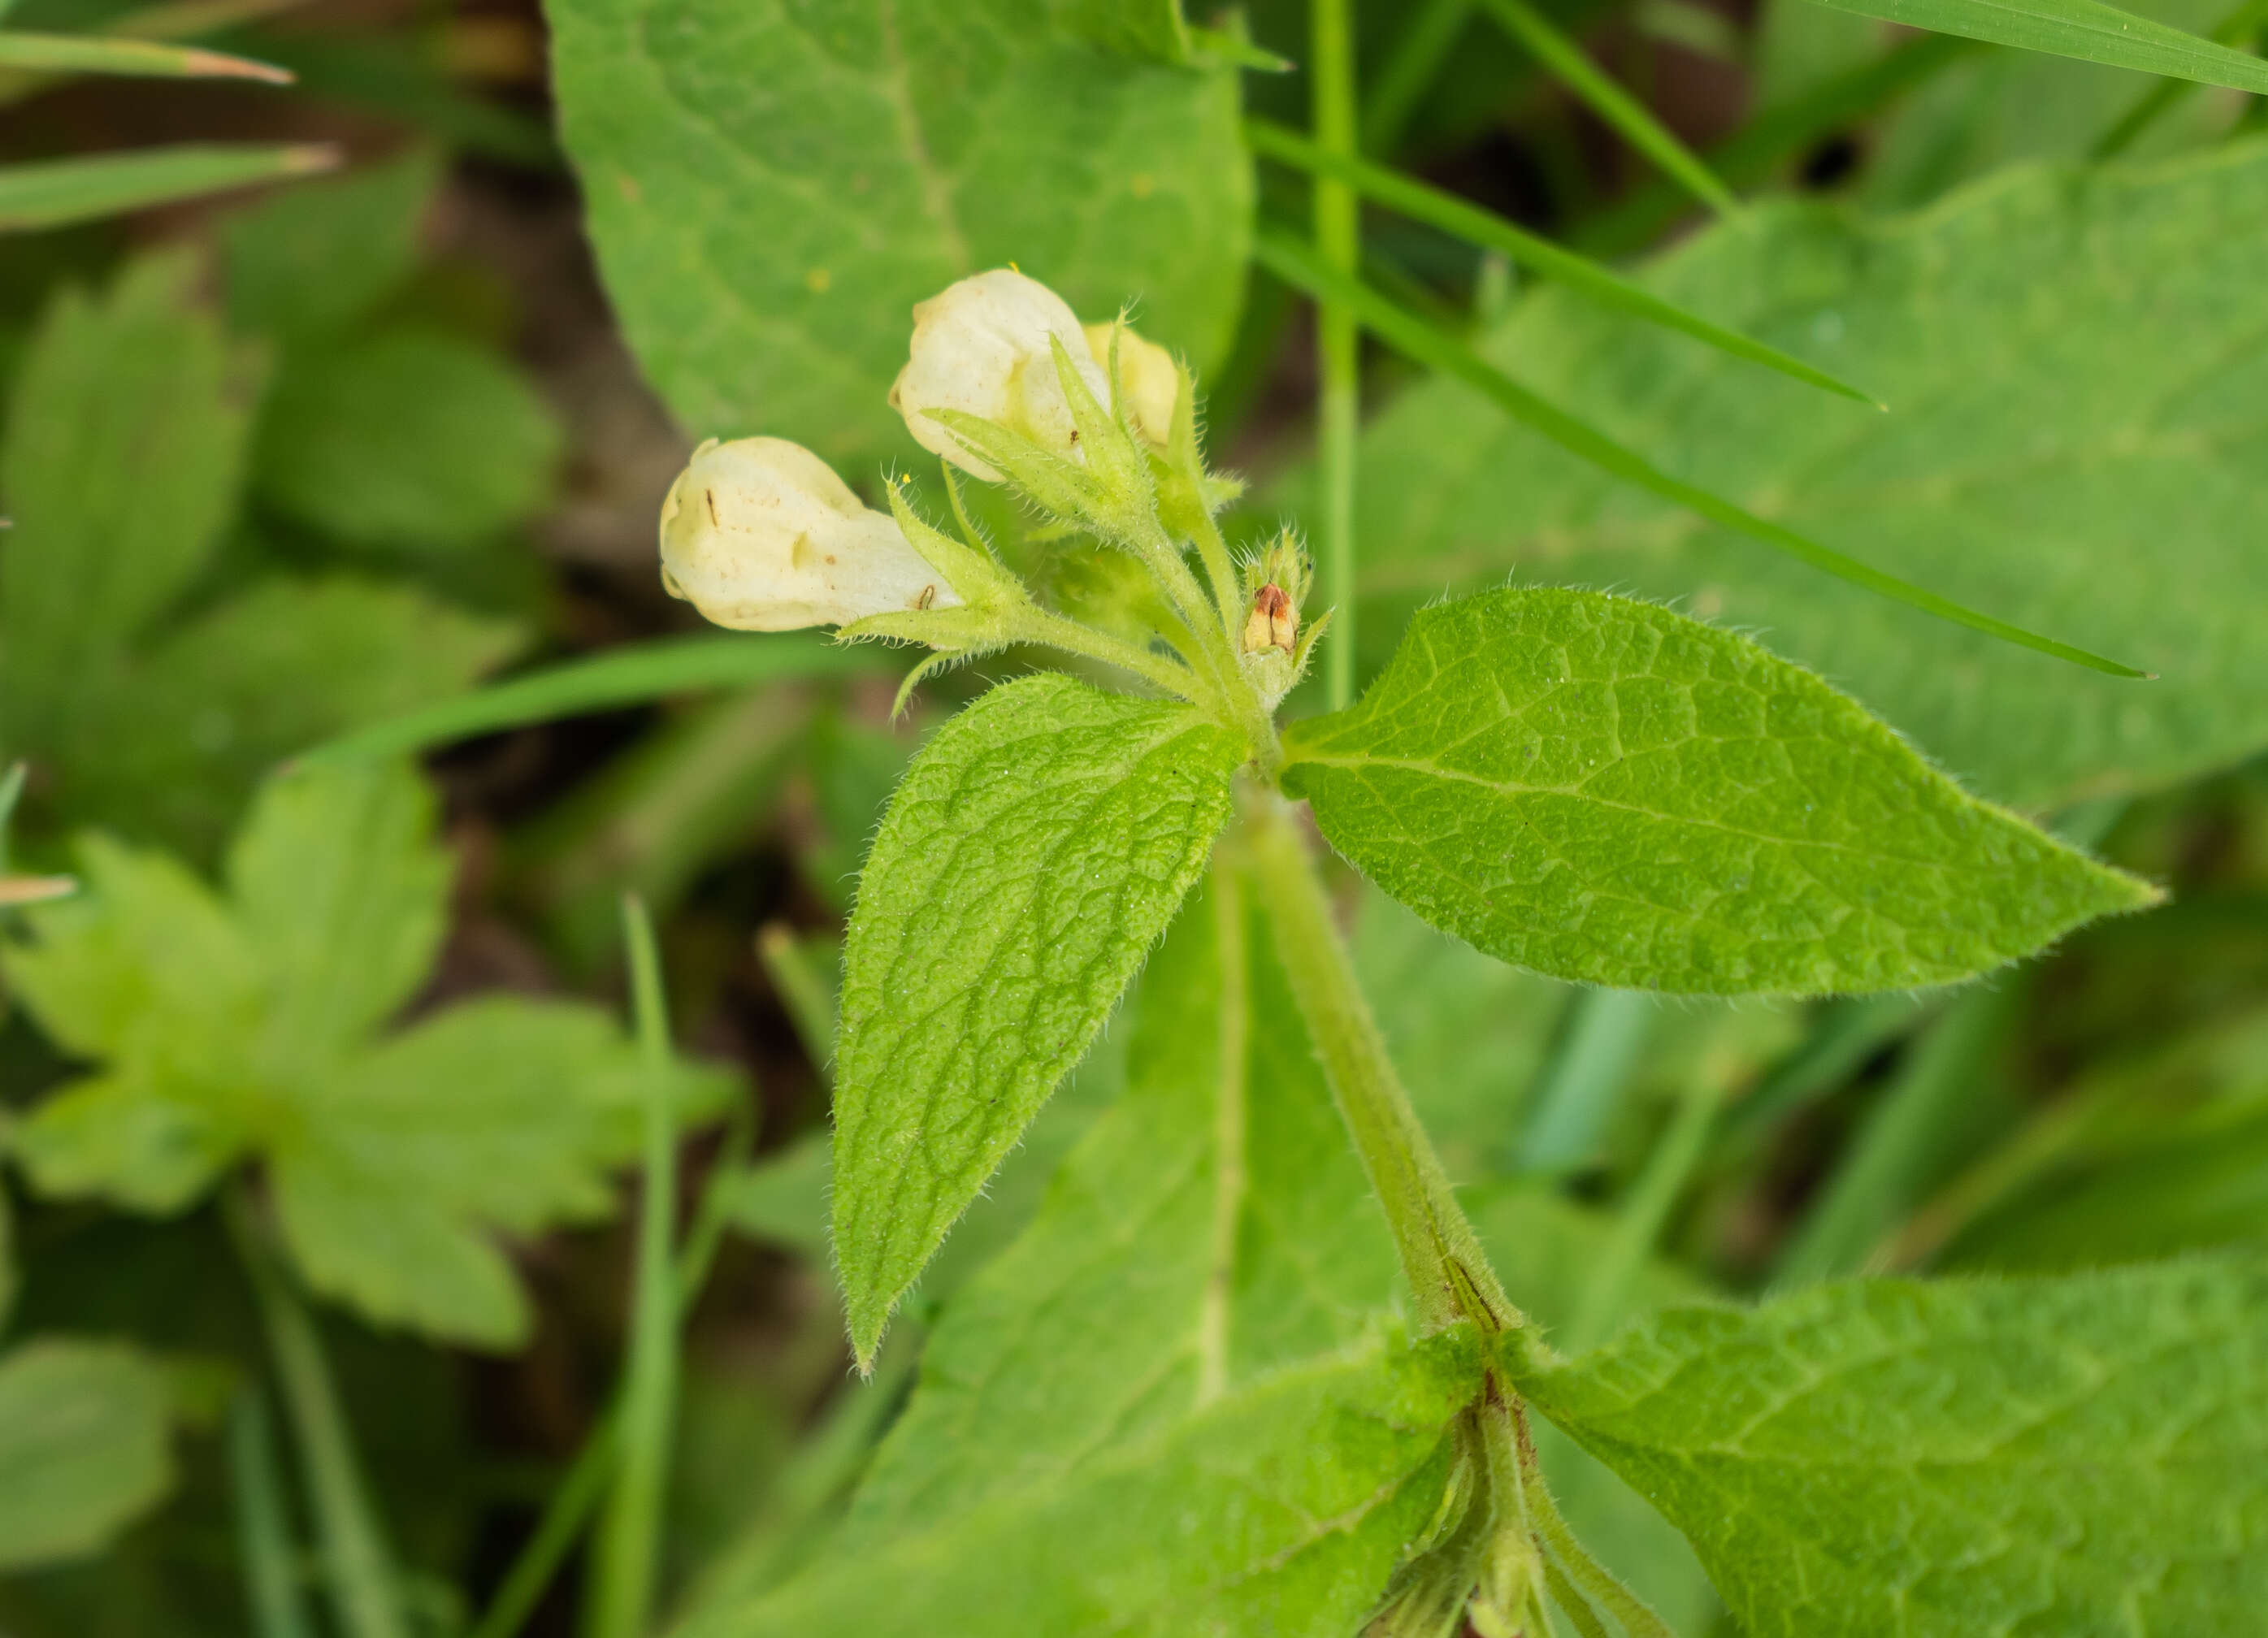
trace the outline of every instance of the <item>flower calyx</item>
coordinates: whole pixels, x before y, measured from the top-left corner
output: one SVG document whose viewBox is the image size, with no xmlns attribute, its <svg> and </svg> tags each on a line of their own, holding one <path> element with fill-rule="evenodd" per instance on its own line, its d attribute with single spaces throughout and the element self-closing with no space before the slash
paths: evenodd
<svg viewBox="0 0 2268 1638">
<path fill-rule="evenodd" d="M 1312 587 L 1313 565 L 1297 539 L 1288 530 L 1280 533 L 1262 553 L 1244 562 L 1242 573 L 1247 613 L 1240 640 L 1240 664 L 1270 712 L 1303 675 L 1316 639 L 1329 621 L 1329 611 L 1302 628 L 1301 606 Z"/>
</svg>

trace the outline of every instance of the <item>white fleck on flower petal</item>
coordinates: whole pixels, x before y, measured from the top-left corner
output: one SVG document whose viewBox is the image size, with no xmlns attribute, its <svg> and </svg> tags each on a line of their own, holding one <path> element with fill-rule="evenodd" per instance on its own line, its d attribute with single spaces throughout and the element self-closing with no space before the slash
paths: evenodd
<svg viewBox="0 0 2268 1638">
<path fill-rule="evenodd" d="M 659 531 L 663 584 L 672 595 L 688 600 L 711 622 L 735 629 L 777 631 L 844 623 L 873 614 L 957 606 L 961 600 L 913 547 L 891 516 L 866 508 L 825 461 L 797 444 L 770 437 L 703 444 L 670 490 L 661 510 Z"/>
<path fill-rule="evenodd" d="M 1101 402 L 1108 402 L 1108 378 L 1094 363 L 1079 320 L 1067 304 L 1048 287 L 1012 269 L 997 268 L 961 280 L 917 307 L 909 357 L 888 398 L 918 443 L 983 481 L 998 481 L 1000 474 L 966 451 L 928 411 L 957 410 L 998 422 L 1057 452 L 1078 458 L 1075 426 L 1053 362 L 1050 337 L 1061 340 L 1075 370 Z"/>
</svg>

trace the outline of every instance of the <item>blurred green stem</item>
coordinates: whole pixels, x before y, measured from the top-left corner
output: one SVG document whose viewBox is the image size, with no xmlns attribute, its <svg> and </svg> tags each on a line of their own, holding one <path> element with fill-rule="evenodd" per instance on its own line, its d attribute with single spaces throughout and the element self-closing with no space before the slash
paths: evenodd
<svg viewBox="0 0 2268 1638">
<path fill-rule="evenodd" d="M 622 1396 L 619 1389 L 552 1492 L 536 1527 L 502 1581 L 469 1638 L 513 1638 L 525 1625 L 597 1507 L 616 1467 L 622 1414 Z M 679 1259 L 674 1284 L 681 1325 L 705 1281 L 726 1228 L 727 1183 L 740 1172 L 753 1142 L 755 1123 L 746 1104 L 735 1106 L 725 1141 L 711 1170 Z"/>
<path fill-rule="evenodd" d="M 228 1440 L 230 1473 L 246 1596 L 256 1638 L 312 1638 L 300 1596 L 298 1556 L 287 1515 L 272 1429 L 264 1399 L 255 1388 L 239 1390 L 231 1406 Z"/>
<path fill-rule="evenodd" d="M 1428 0 L 1403 28 L 1363 104 L 1360 121 L 1362 149 L 1374 155 L 1389 154 L 1400 139 L 1421 97 L 1431 85 L 1469 17 L 1474 0 Z"/>
<path fill-rule="evenodd" d="M 1640 1174 L 1622 1206 L 1587 1284 L 1582 1303 L 1566 1333 L 1565 1346 L 1572 1351 L 1584 1351 L 1600 1343 L 1629 1311 L 1640 1272 L 1659 1242 L 1664 1226 L 1705 1153 L 1727 1085 L 1727 1076 L 1705 1067 L 1693 1074 L 1668 1127 L 1655 1143 Z"/>
<path fill-rule="evenodd" d="M 1325 299 L 1317 305 L 1320 388 L 1318 435 L 1323 497 L 1322 512 L 1322 606 L 1338 611 L 1325 655 L 1327 701 L 1331 709 L 1344 709 L 1352 701 L 1356 672 L 1355 513 L 1359 390 L 1359 329 L 1351 305 Z M 1352 0 L 1311 0 L 1310 94 L 1314 142 L 1326 152 L 1351 158 L 1357 151 Z M 1316 249 L 1322 261 L 1351 278 L 1359 269 L 1359 220 L 1355 192 L 1346 182 L 1317 175 L 1311 185 Z"/>
<path fill-rule="evenodd" d="M 652 926 L 641 900 L 630 893 L 622 902 L 637 1038 L 648 1070 L 644 1101 L 644 1153 L 631 1331 L 619 1426 L 616 1478 L 597 1538 L 585 1629 L 593 1638 L 637 1638 L 646 1627 L 654 1602 L 677 1387 L 679 1309 L 671 1259 L 675 1213 L 675 1134 L 665 1076 L 670 1056 L 668 1024 Z"/>
<path fill-rule="evenodd" d="M 342 1638 L 408 1638 L 409 1629 L 385 1537 L 355 1453 L 350 1431 L 313 1320 L 271 1256 L 250 1199 L 240 1189 L 227 1196 L 226 1216 L 267 1332 L 279 1385 L 293 1428 L 321 1544 L 331 1598 Z"/>
<path fill-rule="evenodd" d="M 1540 1075 L 1515 1158 L 1521 1170 L 1562 1172 L 1590 1163 L 1646 1044 L 1659 1010 L 1656 1000 L 1644 991 L 1581 988 L 1570 995 L 1553 1052 Z"/>
</svg>

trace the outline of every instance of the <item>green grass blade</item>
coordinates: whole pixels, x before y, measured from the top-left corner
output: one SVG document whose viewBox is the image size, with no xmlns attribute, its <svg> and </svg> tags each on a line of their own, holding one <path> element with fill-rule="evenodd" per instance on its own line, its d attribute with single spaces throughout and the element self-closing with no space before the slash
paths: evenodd
<svg viewBox="0 0 2268 1638">
<path fill-rule="evenodd" d="M 1360 112 L 1362 148 L 1370 153 L 1388 154 L 1394 150 L 1425 92 L 1433 82 L 1469 17 L 1474 0 L 1427 0 L 1420 11 L 1404 25 L 1392 51 L 1373 81 Z"/>
<path fill-rule="evenodd" d="M 44 230 L 265 181 L 309 175 L 334 168 L 340 159 L 336 148 L 318 144 L 187 144 L 110 155 L 34 162 L 0 167 L 0 233 Z"/>
<path fill-rule="evenodd" d="M 2094 0 L 1817 0 L 1837 10 L 1906 26 L 2041 53 L 2268 95 L 2268 62 L 2205 39 Z"/>
<path fill-rule="evenodd" d="M 529 724 L 634 705 L 696 690 L 746 687 L 773 680 L 863 674 L 893 666 L 895 650 L 872 645 L 840 645 L 813 634 L 770 635 L 690 635 L 630 645 L 523 674 L 487 687 L 366 726 L 309 750 L 301 761 L 337 761 L 394 756 Z"/>
<path fill-rule="evenodd" d="M 254 1390 L 239 1391 L 231 1407 L 228 1450 L 239 1554 L 254 1638 L 313 1638 L 300 1595 L 297 1549 L 289 1524 L 272 1429 L 264 1402 Z"/>
<path fill-rule="evenodd" d="M 2088 157 L 2097 164 L 2117 158 L 2190 92 L 2187 81 L 2168 78 L 2151 87 L 2094 145 Z M 2240 4 L 2217 24 L 2209 36 L 2214 43 L 2236 49 L 2268 25 L 2268 0 L 2240 0 Z"/>
<path fill-rule="evenodd" d="M 1375 164 L 1326 152 L 1292 130 L 1260 119 L 1246 121 L 1247 140 L 1257 153 L 1347 183 L 1369 198 L 1411 219 L 1424 222 L 1483 248 L 1498 250 L 1512 260 L 1604 304 L 1683 334 L 1728 354 L 1872 407 L 1887 408 L 1872 395 L 1783 351 L 1720 327 L 1665 301 L 1602 266 L 1445 192 Z"/>
<path fill-rule="evenodd" d="M 151 77 L 236 77 L 288 84 L 293 77 L 290 71 L 274 65 L 201 48 L 99 36 L 0 31 L 0 70 L 43 73 L 85 73 Z"/>
<path fill-rule="evenodd" d="M 1516 1150 L 1515 1164 L 1523 1171 L 1560 1173 L 1587 1166 L 1598 1160 L 1601 1143 L 1619 1111 L 1623 1094 L 1657 1020 L 1660 1003 L 1644 991 L 1584 988 L 1570 995 L 1554 1047 L 1528 1101 L 1530 1113 Z"/>
<path fill-rule="evenodd" d="M 239 1192 L 227 1200 L 229 1223 L 256 1299 L 287 1411 L 291 1421 L 322 1553 L 332 1606 L 341 1638 L 409 1638 L 409 1628 L 390 1553 L 355 1451 L 352 1435 L 313 1321 L 270 1252 L 249 1201 Z"/>
<path fill-rule="evenodd" d="M 1330 709 L 1343 709 L 1352 701 L 1357 657 L 1355 518 L 1359 429 L 1359 334 L 1358 316 L 1345 303 L 1328 296 L 1317 297 L 1318 405 L 1317 462 L 1322 492 L 1319 533 L 1322 599 L 1338 610 L 1338 629 L 1324 653 L 1325 695 Z M 1358 147 L 1352 0 L 1311 0 L 1311 120 L 1319 146 L 1351 158 Z M 1357 283 L 1361 255 L 1358 201 L 1347 184 L 1319 175 L 1310 180 L 1315 258 L 1348 283 Z"/>
<path fill-rule="evenodd" d="M 1664 474 L 1635 453 L 1521 386 L 1459 339 L 1445 334 L 1321 263 L 1298 239 L 1264 231 L 1256 242 L 1256 259 L 1277 277 L 1315 297 L 1348 304 L 1376 335 L 1415 360 L 1462 379 L 1483 393 L 1516 420 L 1600 469 L 1827 573 L 1956 625 L 2109 675 L 2139 679 L 2149 673 L 1976 612 L 1763 518 L 1712 493 Z"/>
<path fill-rule="evenodd" d="M 1523 0 L 1480 0 L 1484 10 L 1545 67 L 1631 144 L 1714 210 L 1727 216 L 1738 213 L 1738 202 L 1724 183 L 1689 149 L 1624 89 L 1606 76 L 1572 41 Z"/>
<path fill-rule="evenodd" d="M 520 1550 L 468 1638 L 517 1638 L 605 1495 L 617 1463 L 623 1406 L 621 1388 L 586 1436 L 571 1465 L 554 1487 L 536 1527 Z M 674 1279 L 677 1324 L 682 1325 L 710 1271 L 727 1224 L 730 1186 L 744 1164 L 754 1137 L 754 1122 L 745 1102 L 734 1106 L 724 1143 L 708 1175 Z"/>
<path fill-rule="evenodd" d="M 662 1076 L 671 1053 L 661 977 L 652 924 L 642 901 L 629 894 L 622 907 L 637 1032 L 643 1056 L 651 1070 L 644 1102 L 644 1152 L 631 1332 L 622 1408 L 616 1478 L 600 1527 L 585 1631 L 593 1638 L 640 1638 L 653 1606 L 677 1386 L 678 1311 L 672 1252 L 675 1205 L 675 1133 Z"/>
<path fill-rule="evenodd" d="M 1763 110 L 1707 155 L 1714 172 L 1734 187 L 1750 187 L 1768 183 L 1789 159 L 1820 139 L 1878 114 L 1891 101 L 1926 82 L 1955 62 L 1981 49 L 1977 42 L 1943 34 L 1911 37 L 1884 54 L 1822 82 L 1785 103 Z M 1572 237 L 1581 248 L 1602 256 L 1624 256 L 1653 243 L 1686 211 L 1687 202 L 1682 191 L 1668 182 L 1653 182 L 1636 191 L 1629 200 L 1579 224 Z"/>
</svg>

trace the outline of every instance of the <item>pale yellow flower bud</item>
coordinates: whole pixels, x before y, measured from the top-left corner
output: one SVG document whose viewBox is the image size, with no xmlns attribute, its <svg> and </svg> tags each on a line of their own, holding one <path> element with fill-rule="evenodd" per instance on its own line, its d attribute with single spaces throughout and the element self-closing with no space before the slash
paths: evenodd
<svg viewBox="0 0 2268 1638">
<path fill-rule="evenodd" d="M 1052 451 L 1078 458 L 1076 428 L 1054 364 L 1049 336 L 1061 340 L 1075 370 L 1100 402 L 1108 402 L 1108 379 L 1094 362 L 1079 320 L 1063 299 L 1046 286 L 1012 269 L 998 268 L 964 279 L 915 307 L 909 356 L 891 391 L 889 402 L 904 418 L 917 442 L 980 479 L 997 481 L 1001 474 L 970 453 L 927 411 L 957 410 L 999 422 Z"/>
<path fill-rule="evenodd" d="M 1108 377 L 1114 331 L 1117 335 L 1120 386 L 1123 405 L 1138 433 L 1150 444 L 1163 446 L 1169 441 L 1181 386 L 1180 371 L 1172 355 L 1162 347 L 1114 322 L 1084 326 L 1089 349 Z"/>
<path fill-rule="evenodd" d="M 866 508 L 827 464 L 806 448 L 781 438 L 755 437 L 702 445 L 673 486 L 661 510 L 659 532 L 663 584 L 672 595 L 693 602 L 707 620 L 730 628 L 770 631 L 840 624 L 878 613 L 958 606 L 961 600 L 911 545 L 892 517 Z"/>
</svg>

